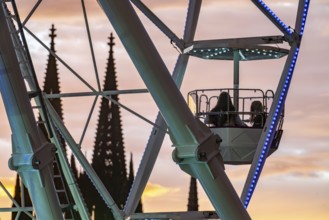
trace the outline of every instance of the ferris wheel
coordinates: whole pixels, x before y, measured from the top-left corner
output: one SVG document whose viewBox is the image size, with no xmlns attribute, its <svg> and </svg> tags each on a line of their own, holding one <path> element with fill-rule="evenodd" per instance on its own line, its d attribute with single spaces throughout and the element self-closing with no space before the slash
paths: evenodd
<svg viewBox="0 0 329 220">
<path fill-rule="evenodd" d="M 24 22 L 20 21 L 19 13 L 14 0 L 0 0 L 1 7 L 0 14 L 0 88 L 12 132 L 13 155 L 9 162 L 10 169 L 17 171 L 29 190 L 35 211 L 38 219 L 64 219 L 54 187 L 51 167 L 57 150 L 66 181 L 81 219 L 91 219 L 69 169 L 69 165 L 56 135 L 51 135 L 51 143 L 47 142 L 40 134 L 37 127 L 30 100 L 35 102 L 50 135 L 59 130 L 73 153 L 116 219 L 195 219 L 218 218 L 225 220 L 236 219 L 251 219 L 247 211 L 248 206 L 267 158 L 278 149 L 283 131 L 284 107 L 300 49 L 310 0 L 299 0 L 294 27 L 285 24 L 263 0 L 254 0 L 250 1 L 280 30 L 281 35 L 195 41 L 194 38 L 202 5 L 202 0 L 190 0 L 187 6 L 187 15 L 183 35 L 181 39 L 167 26 L 140 0 L 97 0 L 114 28 L 158 108 L 159 112 L 125 206 L 121 211 L 77 145 L 74 139 L 50 104 L 45 94 L 41 93 L 33 67 L 24 32 L 37 39 L 35 35 L 25 27 L 25 23 L 38 7 L 41 1 L 37 2 Z M 175 163 L 185 172 L 198 179 L 215 209 L 214 216 L 207 213 L 133 213 L 136 208 L 149 179 L 160 150 L 167 129 L 174 147 L 172 156 Z M 223 60 L 234 61 L 233 88 L 198 89 L 188 93 L 187 104 L 180 90 L 190 56 L 208 60 Z M 239 63 L 243 62 L 286 58 L 278 84 L 275 91 L 256 88 L 239 88 Z M 168 69 L 135 11 L 133 5 L 149 19 L 166 35 L 179 51 L 177 62 L 171 75 Z M 237 194 L 224 170 L 225 164 L 250 164 L 249 172 L 241 195 Z M 80 76 L 73 71 L 76 76 L 90 88 L 92 94 L 110 98 L 111 91 L 101 91 L 93 88 Z M 222 99 L 226 99 L 223 108 L 219 109 Z M 285 47 L 277 46 L 285 43 Z"/>
</svg>

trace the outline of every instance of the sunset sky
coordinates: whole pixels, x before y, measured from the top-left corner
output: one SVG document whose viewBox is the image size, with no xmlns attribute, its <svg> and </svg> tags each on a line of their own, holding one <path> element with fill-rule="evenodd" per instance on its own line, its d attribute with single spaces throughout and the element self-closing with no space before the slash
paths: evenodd
<svg viewBox="0 0 329 220">
<path fill-rule="evenodd" d="M 268 159 L 248 209 L 253 220 L 304 220 L 308 219 L 325 220 L 329 219 L 329 101 L 329 67 L 328 63 L 329 39 L 329 0 L 312 0 L 310 6 L 308 18 L 299 56 L 285 107 L 284 134 L 278 151 Z M 90 83 L 93 87 L 97 89 L 94 71 L 86 34 L 80 0 L 43 0 L 40 6 L 26 26 L 49 46 L 49 31 L 51 24 L 55 24 L 57 37 L 55 41 L 57 54 Z M 281 34 L 276 28 L 249 0 L 204 0 L 197 29 L 196 40 L 275 35 Z M 167 136 L 143 197 L 144 212 L 186 211 L 189 177 L 171 160 L 172 144 Z M 113 31 L 116 44 L 114 50 L 119 89 L 141 89 L 145 86 L 109 22 L 95 0 L 86 0 L 86 4 L 99 73 L 102 83 L 108 56 L 108 37 Z M 229 61 L 213 61 L 191 58 L 186 73 L 182 86 L 182 93 L 185 98 L 188 92 L 195 89 L 232 87 L 233 75 L 233 63 Z M 240 62 L 240 88 L 275 89 L 282 71 L 285 58 L 273 61 Z M 121 109 L 127 163 L 129 159 L 129 153 L 133 151 L 135 171 L 136 171 L 150 133 L 152 126 L 126 111 Z M 183 33 L 188 0 L 146 0 L 145 3 L 181 38 Z M 93 97 L 87 98 L 63 98 L 64 122 L 78 143 L 92 103 Z M 15 180 L 15 173 L 9 170 L 7 164 L 11 154 L 10 129 L 1 99 L 0 104 L 0 179 L 12 193 Z M 139 12 L 140 17 L 167 66 L 168 70 L 172 71 L 178 55 L 177 51 L 166 37 Z M 120 95 L 120 102 L 152 121 L 156 119 L 157 108 L 149 94 Z M 287 25 L 294 26 L 298 0 L 269 0 L 265 1 Z M 44 75 L 48 56 L 48 52 L 27 34 L 27 39 L 40 85 L 43 86 Z M 90 91 L 58 61 L 62 93 Z M 239 195 L 240 194 L 250 166 L 226 166 L 226 170 Z M 95 129 L 98 113 L 97 108 L 82 144 L 82 149 L 90 160 L 95 136 Z M 200 210 L 213 210 L 212 206 L 199 184 L 199 200 Z M 27 13 L 36 1 L 16 0 L 21 13 L 21 18 L 25 18 Z M 0 188 L 0 207 L 8 207 L 12 205 Z M 9 220 L 8 214 L 0 213 L 0 220 Z"/>
</svg>

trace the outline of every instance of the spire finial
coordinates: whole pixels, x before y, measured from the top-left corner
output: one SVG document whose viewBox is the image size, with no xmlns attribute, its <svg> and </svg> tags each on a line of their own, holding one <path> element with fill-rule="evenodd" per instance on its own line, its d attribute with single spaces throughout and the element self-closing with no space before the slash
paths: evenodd
<svg viewBox="0 0 329 220">
<path fill-rule="evenodd" d="M 56 36 L 55 32 L 56 30 L 54 26 L 54 24 L 52 24 L 51 30 L 50 28 L 51 34 L 48 36 L 51 37 L 52 41 L 53 41 L 53 40 Z"/>
<path fill-rule="evenodd" d="M 110 42 L 108 44 L 110 47 L 111 50 L 114 45 L 115 45 L 114 41 L 114 37 L 112 33 L 111 33 L 109 38 L 110 40 Z"/>
<path fill-rule="evenodd" d="M 51 45 L 50 49 L 54 52 L 55 52 L 55 48 L 54 50 L 55 46 L 54 39 L 57 35 L 55 33 L 56 30 L 53 23 L 52 26 L 50 30 L 51 32 L 49 35 L 49 36 L 51 39 L 50 47 Z"/>
</svg>

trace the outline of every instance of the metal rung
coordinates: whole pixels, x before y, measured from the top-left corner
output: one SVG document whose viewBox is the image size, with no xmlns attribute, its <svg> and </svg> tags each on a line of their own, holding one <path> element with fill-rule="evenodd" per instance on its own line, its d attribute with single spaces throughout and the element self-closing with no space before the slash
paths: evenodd
<svg viewBox="0 0 329 220">
<path fill-rule="evenodd" d="M 19 64 L 25 64 L 29 63 L 25 60 L 23 61 L 19 61 Z"/>
<path fill-rule="evenodd" d="M 15 48 L 16 50 L 19 49 L 25 49 L 25 47 L 21 45 L 17 45 L 19 46 L 14 46 L 14 50 Z"/>
<path fill-rule="evenodd" d="M 58 193 L 60 193 L 67 192 L 63 189 L 57 189 L 56 192 Z"/>
<path fill-rule="evenodd" d="M 40 109 L 42 107 L 40 106 L 32 106 L 32 109 Z"/>
<path fill-rule="evenodd" d="M 5 15 L 6 18 L 15 18 L 16 16 L 17 15 L 8 14 L 10 15 Z"/>
<path fill-rule="evenodd" d="M 73 205 L 71 204 L 62 204 L 60 205 L 61 209 L 73 208 Z"/>
<path fill-rule="evenodd" d="M 20 32 L 20 31 L 15 29 L 14 31 L 10 31 L 11 36 L 12 35 L 21 33 Z"/>
</svg>

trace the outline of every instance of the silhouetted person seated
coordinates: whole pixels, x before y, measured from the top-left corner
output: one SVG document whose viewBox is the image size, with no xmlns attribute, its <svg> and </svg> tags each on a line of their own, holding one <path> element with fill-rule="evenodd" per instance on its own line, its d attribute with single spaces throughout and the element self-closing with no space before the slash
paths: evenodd
<svg viewBox="0 0 329 220">
<path fill-rule="evenodd" d="M 216 105 L 210 112 L 210 113 L 214 113 L 209 115 L 209 123 L 215 125 L 216 127 L 229 126 L 245 126 L 238 115 L 239 114 L 234 114 L 235 109 L 232 103 L 229 93 L 226 92 L 222 92 L 219 97 Z"/>
<path fill-rule="evenodd" d="M 250 121 L 252 123 L 252 127 L 260 128 L 264 126 L 266 117 L 266 115 L 265 115 L 262 103 L 259 101 L 253 101 L 251 105 L 250 110 L 251 114 Z"/>
</svg>

